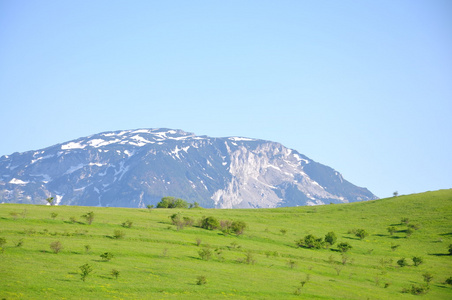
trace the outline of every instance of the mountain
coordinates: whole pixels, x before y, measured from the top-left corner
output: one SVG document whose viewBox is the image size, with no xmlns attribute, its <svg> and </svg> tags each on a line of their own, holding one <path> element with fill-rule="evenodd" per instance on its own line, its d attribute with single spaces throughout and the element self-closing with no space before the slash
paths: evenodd
<svg viewBox="0 0 452 300">
<path fill-rule="evenodd" d="M 0 202 L 44 204 L 47 197 L 54 197 L 57 205 L 109 206 L 124 207 L 144 207 L 149 204 L 155 204 L 164 196 L 172 196 L 199 203 L 204 207 L 229 208 L 258 208 L 352 202 L 378 198 L 365 188 L 358 187 L 345 180 L 340 173 L 276 142 L 240 137 L 215 138 L 196 135 L 179 130 L 165 129 L 140 129 L 100 133 L 35 151 L 29 151 L 0 157 Z"/>
</svg>

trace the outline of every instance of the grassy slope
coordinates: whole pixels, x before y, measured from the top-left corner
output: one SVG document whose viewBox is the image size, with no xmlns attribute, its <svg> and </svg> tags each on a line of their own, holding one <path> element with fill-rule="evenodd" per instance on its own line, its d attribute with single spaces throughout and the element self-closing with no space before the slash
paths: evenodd
<svg viewBox="0 0 452 300">
<path fill-rule="evenodd" d="M 302 298 L 323 299 L 409 299 L 417 296 L 400 293 L 403 288 L 423 283 L 422 273 L 429 272 L 434 276 L 430 290 L 425 297 L 429 299 L 452 299 L 452 287 L 444 284 L 445 279 L 452 276 L 452 257 L 444 255 L 452 241 L 452 189 L 359 203 L 310 207 L 247 210 L 191 210 L 103 208 L 91 207 L 60 207 L 0 204 L 0 237 L 5 238 L 4 252 L 0 254 L 0 298 L 13 299 L 63 298 L 70 299 L 199 299 L 298 299 Z M 225 236 L 220 232 L 191 227 L 178 231 L 168 217 L 176 211 L 196 219 L 205 216 L 245 221 L 249 228 L 243 236 Z M 310 233 L 321 237 L 333 230 L 338 237 L 338 242 L 348 242 L 354 247 L 347 254 L 352 262 L 345 265 L 339 264 L 342 255 L 332 249 L 310 250 L 295 247 L 294 241 Z M 197 252 L 206 244 L 222 250 L 223 261 L 214 256 L 210 261 L 202 261 Z M 405 256 L 410 263 L 413 256 L 421 256 L 425 262 L 419 266 L 398 267 L 396 261 Z M 405 226 L 399 221 L 404 217 L 410 218 L 410 223 L 422 225 L 410 238 L 405 238 Z M 80 216 L 90 211 L 95 212 L 95 220 L 91 225 L 69 222 L 71 216 L 83 221 Z M 79 266 L 86 263 L 92 265 L 95 272 L 84 282 L 80 280 Z M 352 228 L 363 228 L 371 234 L 361 241 L 348 232 Z M 238 259 L 244 258 L 247 251 L 251 251 L 257 262 L 253 265 L 238 263 Z M 65 248 L 58 254 L 52 253 L 48 245 L 58 239 Z M 116 255 L 110 262 L 103 262 L 98 255 L 107 251 Z M 307 274 L 311 277 L 298 296 L 293 294 Z M 116 228 L 126 233 L 123 239 L 111 239 Z M 203 274 L 209 282 L 205 285 L 196 285 L 196 277 Z M 386 230 L 391 224 L 399 230 L 391 237 Z M 120 277 L 116 280 L 109 274 L 112 269 L 120 270 Z M 133 221 L 133 228 L 123 228 L 120 224 L 127 220 Z M 293 269 L 288 266 L 289 259 L 298 263 Z M 380 263 L 382 259 L 393 261 L 385 266 Z M 50 218 L 51 211 L 59 214 L 54 220 Z M 91 245 L 91 251 L 86 254 L 84 245 Z M 14 246 L 22 238 L 23 247 Z M 196 238 L 202 241 L 200 248 L 196 244 Z M 391 245 L 401 245 L 394 252 Z M 287 234 L 281 234 L 280 229 L 287 229 Z M 384 288 L 384 283 L 390 283 L 389 287 Z M 18 213 L 16 218 L 10 213 Z"/>
</svg>

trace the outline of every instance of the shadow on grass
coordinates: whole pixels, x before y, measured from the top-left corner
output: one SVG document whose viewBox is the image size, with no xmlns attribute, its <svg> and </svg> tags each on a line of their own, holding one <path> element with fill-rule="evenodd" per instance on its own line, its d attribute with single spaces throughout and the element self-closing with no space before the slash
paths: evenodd
<svg viewBox="0 0 452 300">
<path fill-rule="evenodd" d="M 452 236 L 452 232 L 447 233 L 439 234 L 441 236 Z"/>
<path fill-rule="evenodd" d="M 427 255 L 438 256 L 452 256 L 450 254 L 446 253 L 430 253 Z"/>
</svg>

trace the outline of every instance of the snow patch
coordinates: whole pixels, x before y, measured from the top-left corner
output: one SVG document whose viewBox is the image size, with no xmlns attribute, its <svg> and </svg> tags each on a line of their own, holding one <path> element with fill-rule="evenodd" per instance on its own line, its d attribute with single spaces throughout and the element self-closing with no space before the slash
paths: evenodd
<svg viewBox="0 0 452 300">
<path fill-rule="evenodd" d="M 80 149 L 82 149 L 86 147 L 86 145 L 82 145 L 81 143 L 71 142 L 69 143 L 61 146 L 62 151 L 63 150 Z"/>
<path fill-rule="evenodd" d="M 11 184 L 24 185 L 29 183 L 29 181 L 23 181 L 19 179 L 15 178 L 12 179 L 8 182 Z"/>
<path fill-rule="evenodd" d="M 80 165 L 70 167 L 63 175 L 67 175 L 72 173 L 78 170 L 83 168 L 86 165 L 82 164 L 78 164 Z"/>
<path fill-rule="evenodd" d="M 227 139 L 234 141 L 255 141 L 255 139 L 240 137 L 230 137 Z"/>
</svg>

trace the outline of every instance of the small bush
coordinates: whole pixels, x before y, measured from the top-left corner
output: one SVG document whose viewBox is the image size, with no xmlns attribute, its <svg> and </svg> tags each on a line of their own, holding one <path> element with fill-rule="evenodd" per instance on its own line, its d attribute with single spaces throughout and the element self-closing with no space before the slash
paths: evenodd
<svg viewBox="0 0 452 300">
<path fill-rule="evenodd" d="M 401 219 L 401 223 L 407 225 L 408 225 L 409 221 L 410 222 L 409 218 L 405 217 Z"/>
<path fill-rule="evenodd" d="M 202 241 L 200 238 L 197 238 L 196 241 L 196 245 L 199 246 L 200 246 L 200 245 Z"/>
<path fill-rule="evenodd" d="M 126 221 L 122 223 L 122 227 L 127 228 L 131 228 L 133 224 L 133 222 L 129 220 Z"/>
<path fill-rule="evenodd" d="M 84 215 L 82 215 L 83 219 L 84 217 L 85 219 L 89 225 L 91 225 L 94 219 L 94 212 L 91 211 Z"/>
<path fill-rule="evenodd" d="M 452 245 L 451 243 L 448 247 L 449 256 L 450 255 L 452 255 Z"/>
<path fill-rule="evenodd" d="M 83 265 L 79 267 L 81 271 L 81 280 L 84 281 L 86 280 L 86 278 L 93 270 L 92 266 L 86 263 L 86 264 Z"/>
<path fill-rule="evenodd" d="M 363 239 L 369 235 L 364 229 L 357 229 L 355 235 L 356 236 L 360 239 L 362 240 Z"/>
<path fill-rule="evenodd" d="M 0 237 L 0 248 L 4 247 L 2 246 L 6 244 L 6 239 L 2 237 Z"/>
<path fill-rule="evenodd" d="M 50 214 L 52 219 L 55 219 L 58 215 L 58 213 L 53 212 Z"/>
<path fill-rule="evenodd" d="M 85 250 L 85 253 L 89 253 L 91 249 L 91 246 L 90 245 L 86 245 L 84 246 Z"/>
<path fill-rule="evenodd" d="M 429 287 L 427 286 L 420 285 L 416 285 L 412 284 L 410 288 L 404 288 L 402 291 L 402 293 L 410 293 L 414 295 L 420 295 L 425 294 L 429 291 Z"/>
<path fill-rule="evenodd" d="M 109 252 L 106 252 L 100 255 L 100 257 L 105 261 L 110 261 L 114 256 L 113 254 Z"/>
<path fill-rule="evenodd" d="M 427 272 L 423 274 L 422 273 L 423 278 L 427 285 L 429 285 L 432 279 L 433 279 L 433 275 L 431 273 Z"/>
<path fill-rule="evenodd" d="M 297 241 L 296 240 L 296 245 L 300 247 L 315 249 L 319 249 L 323 247 L 324 246 L 324 242 L 322 238 L 318 238 L 314 236 L 311 234 L 307 235 L 304 238 Z"/>
<path fill-rule="evenodd" d="M 234 221 L 232 222 L 231 231 L 237 235 L 241 235 L 247 227 L 246 223 L 242 221 Z"/>
<path fill-rule="evenodd" d="M 286 229 L 281 229 L 280 231 L 282 235 L 286 235 L 287 231 Z"/>
<path fill-rule="evenodd" d="M 409 228 L 405 231 L 406 235 L 406 238 L 410 237 L 414 232 L 414 230 L 410 228 Z"/>
<path fill-rule="evenodd" d="M 336 234 L 333 232 L 328 232 L 325 236 L 324 241 L 325 239 L 325 243 L 329 246 L 331 246 L 335 244 L 337 239 Z"/>
<path fill-rule="evenodd" d="M 71 216 L 69 220 L 71 221 L 69 222 L 76 223 L 77 221 L 77 219 L 73 216 L 72 217 Z"/>
<path fill-rule="evenodd" d="M 396 231 L 397 230 L 396 227 L 392 226 L 391 226 L 387 228 L 387 231 L 391 234 L 389 235 L 393 235 Z"/>
<path fill-rule="evenodd" d="M 196 284 L 199 285 L 203 285 L 207 284 L 207 280 L 205 276 L 198 276 L 197 279 Z"/>
<path fill-rule="evenodd" d="M 208 247 L 204 247 L 204 248 L 198 251 L 198 253 L 201 259 L 204 260 L 210 260 L 210 259 L 212 255 L 212 251 Z"/>
<path fill-rule="evenodd" d="M 219 228 L 220 225 L 218 220 L 214 217 L 203 217 L 200 223 L 201 223 L 200 227 L 205 229 L 212 230 Z"/>
<path fill-rule="evenodd" d="M 50 244 L 50 247 L 55 254 L 58 254 L 63 248 L 63 247 L 60 241 L 55 241 Z"/>
<path fill-rule="evenodd" d="M 405 258 L 402 258 L 398 260 L 397 263 L 400 267 L 403 267 L 408 266 L 408 263 Z"/>
<path fill-rule="evenodd" d="M 342 253 L 344 253 L 353 248 L 352 247 L 349 243 L 346 242 L 342 242 L 338 244 L 337 247 Z"/>
<path fill-rule="evenodd" d="M 119 230 L 114 230 L 113 238 L 118 239 L 120 239 L 124 238 L 125 235 L 123 231 Z"/>
<path fill-rule="evenodd" d="M 448 278 L 445 280 L 445 282 L 446 284 L 451 285 L 452 285 L 452 276 Z"/>
<path fill-rule="evenodd" d="M 291 259 L 288 261 L 288 266 L 292 269 L 297 266 L 297 262 Z"/>
<path fill-rule="evenodd" d="M 412 258 L 414 265 L 415 266 L 417 267 L 418 266 L 423 263 L 423 259 L 420 257 L 416 257 L 416 256 Z"/>
<path fill-rule="evenodd" d="M 112 269 L 110 274 L 114 277 L 116 278 L 114 279 L 118 279 L 119 275 L 120 275 L 120 271 L 119 271 L 116 269 Z"/>
<path fill-rule="evenodd" d="M 19 239 L 16 244 L 16 247 L 22 247 L 24 242 L 24 239 Z"/>
</svg>

